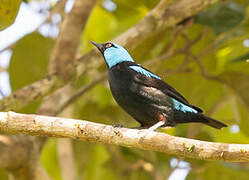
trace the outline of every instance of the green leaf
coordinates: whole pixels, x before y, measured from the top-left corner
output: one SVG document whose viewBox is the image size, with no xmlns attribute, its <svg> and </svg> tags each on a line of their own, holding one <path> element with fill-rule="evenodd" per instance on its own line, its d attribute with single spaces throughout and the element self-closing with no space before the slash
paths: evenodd
<svg viewBox="0 0 249 180">
<path fill-rule="evenodd" d="M 238 120 L 242 131 L 248 136 L 249 135 L 248 131 L 249 127 L 249 92 L 248 94 L 249 86 L 249 75 L 239 72 L 230 72 L 228 71 L 221 74 L 220 77 L 230 88 L 234 93 L 237 101 L 233 109 L 235 113 L 238 117 L 237 118 L 237 122 Z"/>
<path fill-rule="evenodd" d="M 113 14 L 107 11 L 99 6 L 96 6 L 93 10 L 89 18 L 84 31 L 82 35 L 83 42 L 82 47 L 82 51 L 85 53 L 94 47 L 90 44 L 90 40 L 93 40 L 101 43 L 110 39 L 116 35 L 118 34 L 112 30 L 117 29 L 118 25 L 118 23 Z M 106 28 L 101 28 L 104 23 L 105 27 Z"/>
<path fill-rule="evenodd" d="M 8 180 L 8 172 L 6 170 L 0 169 L 0 179 L 3 180 Z"/>
<path fill-rule="evenodd" d="M 15 19 L 19 9 L 20 5 L 20 2 L 21 4 L 22 0 L 0 0 L 0 31 L 6 28 L 13 23 Z"/>
<path fill-rule="evenodd" d="M 96 101 L 101 108 L 103 108 L 112 103 L 113 100 L 111 92 L 109 88 L 108 86 L 108 88 L 101 85 L 97 85 L 94 89 L 93 92 L 94 90 L 95 97 L 92 98 L 96 98 Z"/>
<path fill-rule="evenodd" d="M 49 38 L 45 38 L 37 32 L 27 35 L 17 42 L 13 49 L 13 53 L 11 59 L 9 69 L 10 75 L 10 79 L 12 90 L 16 90 L 22 87 L 40 79 L 47 74 L 47 68 L 49 60 L 50 53 L 53 46 L 53 40 Z"/>
<path fill-rule="evenodd" d="M 238 119 L 241 131 L 246 135 L 249 136 L 248 127 L 249 129 L 249 106 L 246 107 L 244 103 L 243 102 L 242 103 L 240 99 L 235 99 L 237 100 L 236 102 L 237 108 L 235 109 L 237 112 Z M 243 143 L 248 143 L 249 139 L 248 138 L 246 142 Z"/>
<path fill-rule="evenodd" d="M 249 52 L 247 53 L 246 53 L 242 55 L 231 60 L 230 60 L 232 63 L 235 62 L 245 61 L 249 59 Z"/>
<path fill-rule="evenodd" d="M 44 167 L 47 171 L 49 175 L 54 179 L 52 180 L 62 180 L 62 178 L 60 172 L 59 164 L 57 156 L 56 147 L 56 139 L 49 138 L 42 150 L 41 157 L 41 161 Z"/>
<path fill-rule="evenodd" d="M 140 5 L 140 3 L 134 3 L 134 6 L 130 4 L 128 5 L 126 1 L 122 2 L 124 3 L 121 2 L 122 5 L 118 5 L 117 8 L 119 10 L 113 11 L 115 12 L 110 12 L 106 10 L 100 5 L 95 6 L 89 18 L 84 31 L 82 35 L 82 48 L 83 53 L 85 53 L 92 49 L 93 47 L 89 41 L 93 40 L 97 42 L 102 42 L 109 41 L 113 38 L 118 35 L 122 32 L 136 23 L 147 13 L 149 9 L 145 6 L 144 5 Z M 127 11 L 128 13 L 129 11 L 128 16 L 127 15 Z M 125 5 L 122 4 L 125 3 Z M 136 1 L 131 1 L 134 2 Z"/>
<path fill-rule="evenodd" d="M 241 98 L 241 99 L 245 104 L 248 108 L 249 111 L 249 92 L 248 94 L 249 86 L 249 75 L 243 74 L 245 73 L 237 72 L 227 72 L 229 71 L 222 73 L 219 77 L 232 89 L 234 90 L 237 96 Z"/>
<path fill-rule="evenodd" d="M 244 168 L 244 169 L 239 166 L 239 165 L 228 163 L 210 162 L 208 162 L 203 168 L 202 172 L 201 170 L 200 172 L 196 179 L 211 180 L 211 179 L 228 180 L 240 179 L 241 180 L 247 180 L 248 178 L 248 169 Z M 187 179 L 189 179 L 188 177 Z"/>
<path fill-rule="evenodd" d="M 245 11 L 244 7 L 240 5 L 233 2 L 221 2 L 223 3 L 218 3 L 214 5 L 209 9 L 205 11 L 199 13 L 195 18 L 196 23 L 198 23 L 209 26 L 213 29 L 216 34 L 219 34 L 229 30 L 233 28 L 239 24 L 244 19 L 245 15 Z"/>
<path fill-rule="evenodd" d="M 38 80 L 45 76 L 47 73 L 47 68 L 51 51 L 54 44 L 52 38 L 46 38 L 39 34 L 35 32 L 27 35 L 17 42 L 13 49 L 13 53 L 11 59 L 9 67 L 10 81 L 13 92 L 14 91 L 21 88 L 26 85 Z M 35 109 L 39 104 L 35 102 L 20 111 L 21 112 L 30 113 L 34 113 Z"/>
<path fill-rule="evenodd" d="M 104 166 L 104 163 L 107 162 L 108 159 L 110 159 L 110 156 L 103 145 L 96 145 L 93 151 L 92 150 L 91 158 L 88 165 L 87 170 L 86 168 L 87 173 L 85 178 L 83 179 L 90 180 L 95 180 L 108 179 L 112 180 L 116 179 L 111 171 L 106 168 L 106 166 Z"/>
<path fill-rule="evenodd" d="M 248 36 L 246 32 L 239 35 L 232 35 L 236 33 L 229 32 L 229 33 L 224 34 L 225 39 L 218 49 L 217 50 L 215 54 L 216 56 L 217 67 L 219 71 L 220 72 L 228 70 L 228 67 L 231 71 L 235 66 L 239 67 L 234 69 L 236 71 L 240 71 L 243 69 L 248 69 L 248 67 L 245 63 L 246 63 L 246 59 L 249 58 L 248 53 L 248 47 L 246 47 L 243 43 L 243 42 Z M 246 71 L 249 72 L 248 70 Z"/>
<path fill-rule="evenodd" d="M 244 132 L 244 130 L 241 124 L 240 125 L 240 129 L 242 130 L 237 133 L 234 133 L 230 131 L 230 127 L 225 128 L 220 131 L 213 131 L 210 133 L 209 129 L 205 128 L 205 131 L 211 135 L 215 140 L 215 142 L 230 143 L 236 143 L 243 144 L 247 144 L 249 140 L 248 133 L 247 135 L 245 130 Z M 248 128 L 248 125 L 247 126 Z M 247 130 L 248 132 L 248 129 Z"/>
</svg>

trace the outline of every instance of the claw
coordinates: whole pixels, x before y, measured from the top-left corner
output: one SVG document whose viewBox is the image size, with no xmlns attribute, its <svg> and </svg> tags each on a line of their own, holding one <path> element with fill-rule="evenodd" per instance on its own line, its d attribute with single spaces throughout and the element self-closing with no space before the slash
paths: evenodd
<svg viewBox="0 0 249 180">
<path fill-rule="evenodd" d="M 112 126 L 115 128 L 124 128 L 124 126 L 120 124 L 113 124 Z"/>
</svg>

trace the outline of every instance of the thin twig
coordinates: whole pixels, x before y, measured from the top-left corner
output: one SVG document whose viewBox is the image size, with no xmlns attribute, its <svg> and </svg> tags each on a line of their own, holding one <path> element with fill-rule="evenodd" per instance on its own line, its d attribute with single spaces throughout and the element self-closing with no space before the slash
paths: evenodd
<svg viewBox="0 0 249 180">
<path fill-rule="evenodd" d="M 114 41 L 126 46 L 128 45 L 132 48 L 136 46 L 149 36 L 153 32 L 159 31 L 165 28 L 173 26 L 182 20 L 197 13 L 206 7 L 216 2 L 218 0 L 204 0 L 200 1 L 194 0 L 182 0 L 178 2 L 169 6 L 165 9 L 161 9 L 157 6 L 153 9 L 153 13 L 150 13 L 135 26 L 129 29 L 125 32 L 116 38 Z M 21 98 L 18 97 L 14 98 L 13 94 L 5 98 L 0 101 L 0 110 L 5 111 L 11 109 L 19 109 L 25 106 L 30 102 L 34 101 L 34 98 L 28 98 L 31 97 L 41 98 L 48 94 L 42 92 L 38 89 L 37 89 L 29 93 L 21 93 L 26 95 L 26 97 L 22 96 Z M 76 69 L 78 77 L 85 73 L 87 70 L 93 66 L 96 68 L 96 64 L 100 64 L 101 63 L 96 63 L 98 59 L 97 51 L 93 50 L 86 55 L 78 59 L 76 63 L 74 68 Z M 65 81 L 58 83 L 58 81 L 54 81 L 52 85 L 47 87 L 43 87 L 44 91 L 51 93 L 64 85 L 68 84 L 73 78 L 68 81 Z M 39 84 L 44 81 L 38 81 L 34 84 Z M 25 90 L 21 89 L 19 91 L 20 93 Z M 29 86 L 24 89 L 33 87 Z M 23 103 L 23 98 L 26 99 Z M 84 63 L 87 62 L 88 64 Z M 18 104 L 18 106 L 15 105 Z"/>
<path fill-rule="evenodd" d="M 106 79 L 107 75 L 107 72 L 106 72 L 102 74 L 97 78 L 93 81 L 87 85 L 83 87 L 73 94 L 67 101 L 63 103 L 55 114 L 59 114 L 60 113 L 67 107 L 72 103 L 78 98 L 91 89 L 96 85 L 102 81 Z"/>
</svg>

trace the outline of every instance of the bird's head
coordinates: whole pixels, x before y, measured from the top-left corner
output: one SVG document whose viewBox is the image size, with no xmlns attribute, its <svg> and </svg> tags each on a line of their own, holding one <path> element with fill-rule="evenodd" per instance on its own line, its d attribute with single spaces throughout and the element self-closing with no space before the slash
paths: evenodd
<svg viewBox="0 0 249 180">
<path fill-rule="evenodd" d="M 99 44 L 93 41 L 91 41 L 93 45 L 97 47 L 98 49 L 102 54 L 108 67 L 109 68 L 110 68 L 121 62 L 123 62 L 128 61 L 133 62 L 133 60 L 129 53 L 128 53 L 126 49 L 121 46 L 114 43 L 109 42 L 101 44 Z"/>
</svg>

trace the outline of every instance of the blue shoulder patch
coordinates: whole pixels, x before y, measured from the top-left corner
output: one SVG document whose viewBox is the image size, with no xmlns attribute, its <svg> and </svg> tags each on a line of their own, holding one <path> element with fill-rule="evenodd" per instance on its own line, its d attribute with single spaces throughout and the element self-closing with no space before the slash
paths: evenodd
<svg viewBox="0 0 249 180">
<path fill-rule="evenodd" d="M 129 67 L 137 72 L 142 74 L 148 77 L 153 77 L 157 79 L 162 79 L 160 77 L 148 71 L 142 67 L 140 66 L 129 66 Z"/>
<path fill-rule="evenodd" d="M 177 110 L 181 111 L 185 113 L 187 112 L 198 113 L 198 111 L 193 108 L 186 105 L 178 101 L 177 100 L 172 98 L 173 100 L 174 108 Z"/>
</svg>

